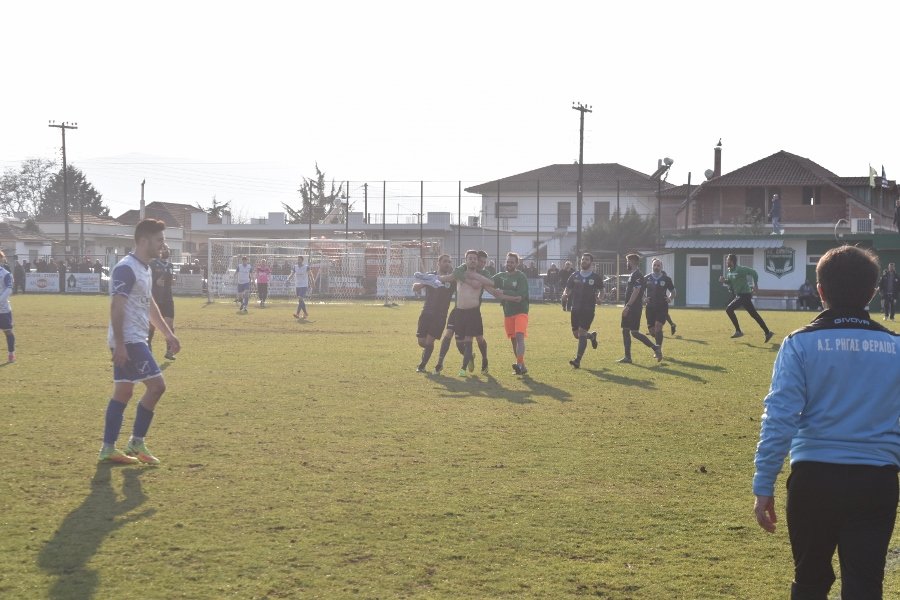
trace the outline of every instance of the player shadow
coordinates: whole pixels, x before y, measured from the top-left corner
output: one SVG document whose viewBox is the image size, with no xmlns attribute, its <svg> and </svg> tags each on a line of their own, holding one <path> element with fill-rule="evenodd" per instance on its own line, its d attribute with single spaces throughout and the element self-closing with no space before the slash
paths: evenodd
<svg viewBox="0 0 900 600">
<path fill-rule="evenodd" d="M 2 362 L 4 363 L 0 363 L 0 368 L 4 368 L 12 365 L 16 363 L 10 362 Z"/>
<path fill-rule="evenodd" d="M 700 345 L 708 345 L 709 341 L 707 340 L 691 338 L 680 335 L 677 335 L 673 337 L 668 337 L 667 339 L 680 341 L 683 342 L 692 343 Z"/>
<path fill-rule="evenodd" d="M 528 386 L 532 393 L 539 395 L 543 395 L 551 397 L 560 402 L 571 402 L 572 400 L 570 392 L 536 380 L 529 374 L 520 377 L 519 380 L 527 386 Z"/>
<path fill-rule="evenodd" d="M 163 372 L 172 364 L 170 361 L 163 363 L 159 365 L 160 371 Z"/>
<path fill-rule="evenodd" d="M 613 372 L 606 368 L 598 369 L 590 369 L 582 368 L 582 370 L 606 382 L 620 385 L 633 386 L 648 390 L 656 389 L 656 385 L 651 381 L 643 379 L 639 379 L 623 376 Z M 633 363 L 627 366 L 635 366 Z M 648 368 L 635 365 L 641 368 Z"/>
<path fill-rule="evenodd" d="M 109 464 L 99 464 L 91 483 L 91 491 L 80 506 L 67 515 L 53 536 L 40 551 L 37 562 L 40 568 L 57 579 L 49 590 L 47 597 L 52 600 L 79 600 L 93 598 L 99 582 L 98 572 L 86 567 L 100 548 L 106 537 L 124 525 L 155 514 L 155 509 L 148 509 L 136 514 L 129 514 L 143 504 L 147 497 L 142 490 L 140 478 L 147 469 L 130 467 L 123 469 L 122 500 L 118 499 L 111 482 L 113 470 L 118 468 Z"/>
<path fill-rule="evenodd" d="M 486 399 L 501 399 L 518 404 L 530 404 L 536 402 L 531 398 L 532 390 L 513 390 L 503 387 L 497 379 L 490 375 L 482 376 L 484 378 L 470 377 L 463 378 L 429 373 L 425 376 L 430 380 L 443 386 L 449 394 L 443 396 L 453 398 L 482 397 Z"/>
<path fill-rule="evenodd" d="M 719 365 L 713 365 L 681 360 L 667 356 L 664 356 L 663 362 L 673 363 L 683 367 L 707 371 L 726 372 L 725 368 Z"/>
</svg>

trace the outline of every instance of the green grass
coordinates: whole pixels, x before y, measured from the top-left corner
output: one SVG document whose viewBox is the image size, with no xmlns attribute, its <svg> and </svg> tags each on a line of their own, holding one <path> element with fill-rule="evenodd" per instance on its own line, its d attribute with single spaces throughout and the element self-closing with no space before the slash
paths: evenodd
<svg viewBox="0 0 900 600">
<path fill-rule="evenodd" d="M 288 302 L 238 316 L 232 304 L 177 299 L 177 328 L 184 350 L 164 371 L 168 389 L 157 410 L 147 443 L 164 462 L 160 467 L 99 467 L 95 464 L 111 382 L 106 336 L 108 301 L 102 297 L 14 296 L 19 362 L 0 368 L 0 562 L 0 598 L 649 598 L 786 598 L 792 570 L 784 522 L 774 536 L 764 534 L 753 519 L 750 486 L 760 413 L 778 344 L 762 344 L 762 334 L 745 314 L 739 315 L 747 335 L 736 341 L 722 311 L 674 310 L 679 336 L 665 339 L 666 360 L 659 367 L 644 346 L 634 344 L 634 365 L 620 365 L 619 309 L 604 307 L 598 311 L 599 351 L 588 350 L 581 371 L 567 365 L 575 349 L 566 314 L 554 305 L 533 305 L 528 342 L 529 379 L 515 378 L 498 306 L 484 306 L 492 376 L 455 378 L 460 356 L 452 349 L 445 377 L 414 373 L 420 354 L 414 338 L 419 303 L 392 308 L 358 305 L 310 305 L 311 323 L 295 323 Z M 762 312 L 779 339 L 806 321 L 812 313 Z M 885 596 L 900 595 L 900 576 L 889 570 Z M 135 409 L 131 401 L 120 441 L 124 446 Z"/>
</svg>

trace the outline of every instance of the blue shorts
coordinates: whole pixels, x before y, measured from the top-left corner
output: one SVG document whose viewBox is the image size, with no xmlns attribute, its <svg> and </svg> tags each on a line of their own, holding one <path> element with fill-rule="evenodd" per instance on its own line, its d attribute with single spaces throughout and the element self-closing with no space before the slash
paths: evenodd
<svg viewBox="0 0 900 600">
<path fill-rule="evenodd" d="M 0 330 L 11 330 L 13 327 L 13 323 L 12 312 L 8 313 L 0 313 Z"/>
<path fill-rule="evenodd" d="M 238 293 L 242 293 L 249 290 L 250 288 L 250 284 L 249 282 L 247 283 L 239 283 L 237 286 L 237 291 Z"/>
<path fill-rule="evenodd" d="M 298 298 L 302 298 L 306 297 L 307 293 L 308 287 L 297 287 L 296 290 L 296 294 Z"/>
<path fill-rule="evenodd" d="M 137 343 L 126 343 L 125 345 L 128 356 L 128 361 L 122 366 L 114 365 L 114 372 L 113 376 L 114 382 L 125 382 L 134 383 L 162 375 L 161 371 L 153 356 L 147 343 L 143 342 Z"/>
</svg>

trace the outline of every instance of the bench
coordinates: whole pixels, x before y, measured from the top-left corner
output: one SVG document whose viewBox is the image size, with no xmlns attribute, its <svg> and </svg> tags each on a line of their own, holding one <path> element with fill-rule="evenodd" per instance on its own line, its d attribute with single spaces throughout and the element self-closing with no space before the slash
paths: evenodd
<svg viewBox="0 0 900 600">
<path fill-rule="evenodd" d="M 797 310 L 797 292 L 792 290 L 784 290 L 758 289 L 754 296 L 754 305 L 759 309 L 792 310 Z"/>
</svg>

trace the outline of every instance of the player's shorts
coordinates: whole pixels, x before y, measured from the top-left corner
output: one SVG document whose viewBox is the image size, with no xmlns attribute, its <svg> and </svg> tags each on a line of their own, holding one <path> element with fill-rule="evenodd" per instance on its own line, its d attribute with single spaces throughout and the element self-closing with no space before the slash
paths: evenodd
<svg viewBox="0 0 900 600">
<path fill-rule="evenodd" d="M 667 319 L 669 305 L 666 303 L 657 305 L 649 304 L 646 307 L 646 320 L 648 327 L 653 327 L 657 322 L 661 323 L 665 323 Z"/>
<path fill-rule="evenodd" d="M 174 319 L 175 315 L 174 303 L 173 299 L 170 297 L 168 298 L 155 299 L 160 311 L 161 315 L 165 317 Z"/>
<path fill-rule="evenodd" d="M 114 382 L 123 382 L 134 383 L 161 376 L 161 371 L 153 356 L 147 343 L 143 342 L 125 344 L 128 357 L 128 361 L 123 365 L 114 365 L 114 371 L 113 376 Z"/>
<path fill-rule="evenodd" d="M 636 305 L 630 307 L 627 316 L 625 315 L 623 309 L 623 315 L 621 319 L 621 328 L 631 331 L 635 331 L 640 329 L 640 325 L 643 309 L 643 305 L 637 302 Z"/>
<path fill-rule="evenodd" d="M 10 312 L 8 313 L 0 313 L 0 330 L 9 330 L 13 328 L 13 320 L 12 313 Z"/>
<path fill-rule="evenodd" d="M 578 310 L 572 310 L 570 313 L 570 318 L 572 330 L 582 329 L 586 330 L 590 328 L 595 315 L 595 310 L 591 309 L 586 310 L 582 309 Z"/>
<path fill-rule="evenodd" d="M 296 290 L 296 296 L 299 298 L 305 298 L 307 295 L 308 287 L 297 287 Z"/>
<path fill-rule="evenodd" d="M 528 313 L 521 313 L 504 318 L 504 325 L 507 336 L 511 339 L 516 337 L 516 334 L 520 333 L 527 337 Z"/>
<path fill-rule="evenodd" d="M 456 314 L 454 331 L 457 338 L 476 337 L 483 335 L 483 327 L 482 316 L 480 312 L 480 307 L 468 309 L 455 309 Z"/>
<path fill-rule="evenodd" d="M 446 329 L 450 331 L 455 331 L 456 316 L 458 311 L 454 307 L 450 312 L 446 322 Z"/>
<path fill-rule="evenodd" d="M 419 317 L 416 336 L 418 338 L 422 338 L 429 336 L 435 339 L 439 339 L 443 332 L 447 318 L 447 314 L 437 314 L 422 312 Z"/>
<path fill-rule="evenodd" d="M 238 293 L 242 293 L 250 290 L 250 284 L 249 282 L 247 283 L 239 283 L 237 286 L 237 291 Z"/>
</svg>

